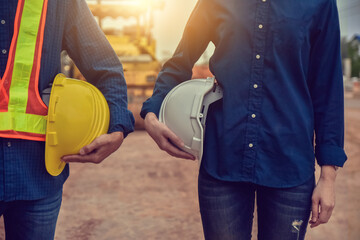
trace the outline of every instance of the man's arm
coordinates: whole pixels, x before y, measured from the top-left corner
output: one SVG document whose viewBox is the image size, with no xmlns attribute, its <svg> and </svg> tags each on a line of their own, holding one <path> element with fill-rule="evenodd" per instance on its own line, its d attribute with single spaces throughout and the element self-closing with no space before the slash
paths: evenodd
<svg viewBox="0 0 360 240">
<path fill-rule="evenodd" d="M 81 149 L 79 154 L 70 156 L 63 157 L 64 162 L 89 162 L 98 163 L 102 161 L 119 147 L 126 135 L 133 131 L 134 120 L 132 114 L 127 108 L 127 92 L 126 83 L 124 78 L 122 66 L 116 54 L 110 45 L 102 31 L 96 22 L 87 5 L 84 0 L 72 0 L 67 2 L 67 6 L 66 11 L 67 15 L 63 40 L 63 47 L 74 61 L 81 72 L 89 82 L 96 86 L 104 95 L 109 105 L 110 111 L 110 120 L 109 133 L 101 136 L 96 139 L 90 144 Z"/>
<path fill-rule="evenodd" d="M 159 122 L 157 117 L 163 100 L 168 92 L 174 87 L 184 81 L 191 79 L 192 73 L 192 69 L 194 65 L 206 48 L 211 39 L 211 29 L 216 28 L 211 21 L 211 14 L 209 13 L 212 8 L 211 6 L 211 0 L 199 0 L 192 13 L 185 28 L 182 38 L 172 58 L 166 62 L 158 76 L 152 97 L 147 100 L 143 105 L 141 112 L 141 117 L 145 119 L 145 129 L 158 145 L 160 149 L 161 149 L 173 156 L 181 158 L 194 159 L 194 157 L 189 154 L 184 152 L 173 146 L 173 144 L 181 148 L 184 144 L 167 126 Z"/>
<path fill-rule="evenodd" d="M 344 141 L 344 108 L 343 81 L 340 51 L 340 34 L 337 8 L 335 0 L 324 1 L 326 6 L 322 7 L 318 16 L 319 18 L 316 24 L 316 29 L 312 38 L 313 39 L 309 73 L 309 86 L 314 109 L 315 131 L 316 138 L 315 143 L 315 155 L 318 163 L 321 167 L 321 176 L 314 191 L 312 199 L 312 217 L 310 221 L 311 227 L 315 227 L 328 221 L 335 205 L 335 192 L 334 188 L 336 175 L 334 166 L 342 167 L 346 160 L 346 156 L 343 149 Z"/>
</svg>

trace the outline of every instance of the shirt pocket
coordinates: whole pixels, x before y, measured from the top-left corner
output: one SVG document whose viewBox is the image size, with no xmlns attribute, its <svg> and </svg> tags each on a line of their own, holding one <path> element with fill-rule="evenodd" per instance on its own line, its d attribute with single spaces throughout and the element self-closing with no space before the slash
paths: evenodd
<svg viewBox="0 0 360 240">
<path fill-rule="evenodd" d="M 271 27 L 272 41 L 272 47 L 277 50 L 284 51 L 292 51 L 300 49 L 304 41 L 305 37 L 306 21 L 298 19 L 285 18 L 279 21 L 273 22 Z"/>
</svg>

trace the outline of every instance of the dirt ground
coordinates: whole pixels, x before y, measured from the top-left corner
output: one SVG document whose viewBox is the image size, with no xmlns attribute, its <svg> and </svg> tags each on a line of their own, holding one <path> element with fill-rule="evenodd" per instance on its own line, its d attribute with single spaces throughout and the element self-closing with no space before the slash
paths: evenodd
<svg viewBox="0 0 360 240">
<path fill-rule="evenodd" d="M 201 223 L 197 198 L 197 173 L 198 167 L 196 162 L 175 159 L 160 151 L 155 144 L 144 131 L 138 131 L 130 135 L 119 150 L 99 165 L 79 164 L 71 164 L 71 174 L 64 187 L 63 202 L 58 221 L 55 240 L 143 240 L 172 240 L 194 240 L 203 239 Z M 349 159 L 344 169 L 339 170 L 336 186 L 337 196 L 336 206 L 330 222 L 315 229 L 308 229 L 307 240 L 358 240 L 360 235 L 360 147 L 360 100 L 349 99 L 346 103 L 346 149 Z M 3 224 L 1 220 L 0 231 L 0 239 L 3 239 Z M 254 224 L 253 239 L 256 240 L 256 224 Z"/>
</svg>

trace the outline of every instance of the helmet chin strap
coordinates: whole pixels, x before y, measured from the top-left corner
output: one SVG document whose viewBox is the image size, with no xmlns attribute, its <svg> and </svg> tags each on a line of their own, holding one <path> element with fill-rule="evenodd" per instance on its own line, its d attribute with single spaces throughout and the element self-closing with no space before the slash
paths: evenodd
<svg viewBox="0 0 360 240">
<path fill-rule="evenodd" d="M 201 119 L 200 121 L 204 129 L 205 129 L 205 124 L 208 111 L 210 105 L 216 101 L 217 101 L 223 98 L 223 89 L 216 83 L 211 91 L 206 94 L 203 101 L 201 115 Z"/>
</svg>

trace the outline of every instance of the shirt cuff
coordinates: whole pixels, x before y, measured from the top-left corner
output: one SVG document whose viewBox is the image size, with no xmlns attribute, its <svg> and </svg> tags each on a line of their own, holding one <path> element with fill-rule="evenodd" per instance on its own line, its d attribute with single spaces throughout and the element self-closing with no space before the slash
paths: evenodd
<svg viewBox="0 0 360 240">
<path fill-rule="evenodd" d="M 124 138 L 130 133 L 134 131 L 134 119 L 133 115 L 128 109 L 122 108 L 118 110 L 116 114 L 111 114 L 112 111 L 110 109 L 110 121 L 108 133 L 116 132 L 118 131 L 123 132 L 124 136 Z"/>
<path fill-rule="evenodd" d="M 343 149 L 343 148 L 337 146 L 327 145 L 317 145 L 315 148 L 315 156 L 317 160 L 317 162 L 320 166 L 327 165 L 332 165 L 342 167 L 347 159 L 347 157 Z"/>
<path fill-rule="evenodd" d="M 140 114 L 140 115 L 144 120 L 147 113 L 152 112 L 159 118 L 159 114 L 161 106 L 163 99 L 156 98 L 152 97 L 152 98 L 147 99 L 143 104 Z"/>
</svg>

